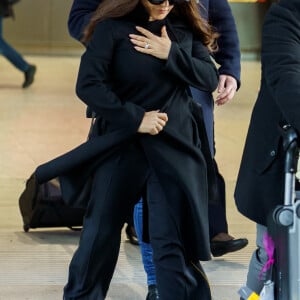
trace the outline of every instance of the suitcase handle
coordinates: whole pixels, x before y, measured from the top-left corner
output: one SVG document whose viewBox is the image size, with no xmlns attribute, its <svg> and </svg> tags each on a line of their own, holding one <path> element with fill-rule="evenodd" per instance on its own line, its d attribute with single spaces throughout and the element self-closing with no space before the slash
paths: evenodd
<svg viewBox="0 0 300 300">
<path fill-rule="evenodd" d="M 286 152 L 285 167 L 285 173 L 296 173 L 297 169 L 298 157 L 298 136 L 296 130 L 290 125 L 285 125 L 282 127 L 283 145 L 284 151 Z"/>
<path fill-rule="evenodd" d="M 295 197 L 295 175 L 297 171 L 297 167 L 299 155 L 298 140 L 298 136 L 296 131 L 291 125 L 287 124 L 281 127 L 281 132 L 283 139 L 283 147 L 286 154 L 285 157 L 285 163 L 284 167 L 285 175 L 285 180 L 284 201 L 284 205 L 292 205 L 294 201 Z"/>
</svg>

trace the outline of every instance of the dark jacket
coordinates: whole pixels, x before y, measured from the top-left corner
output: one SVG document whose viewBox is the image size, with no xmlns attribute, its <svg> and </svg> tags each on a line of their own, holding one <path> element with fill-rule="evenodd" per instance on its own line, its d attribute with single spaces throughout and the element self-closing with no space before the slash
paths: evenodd
<svg viewBox="0 0 300 300">
<path fill-rule="evenodd" d="M 172 178 L 184 192 L 190 208 L 189 229 L 193 236 L 193 245 L 189 244 L 189 249 L 194 249 L 193 258 L 205 260 L 210 259 L 207 206 L 208 201 L 207 166 L 210 154 L 206 159 L 202 153 L 209 153 L 208 146 L 203 138 L 204 124 L 199 121 L 201 110 L 188 95 L 187 87 L 191 85 L 211 92 L 215 90 L 218 82 L 217 71 L 206 49 L 200 41 L 193 37 L 190 28 L 170 14 L 165 21 L 148 22 L 148 15 L 141 7 L 135 13 L 120 19 L 106 20 L 98 24 L 86 51 L 82 56 L 77 84 L 77 95 L 99 115 L 98 124 L 101 134 L 68 153 L 39 167 L 36 173 L 39 183 L 60 175 L 64 197 L 71 204 L 95 168 L 100 167 L 103 160 L 109 159 L 111 153 L 120 151 L 120 145 L 127 143 L 133 138 L 139 140 L 150 163 L 161 182 L 166 178 Z M 162 25 L 165 24 L 172 43 L 171 50 L 167 61 L 137 52 L 128 38 L 129 33 L 134 33 L 137 24 L 150 30 L 156 34 L 160 34 Z M 158 109 L 168 114 L 169 119 L 163 131 L 159 135 L 138 134 L 137 131 L 145 112 Z M 172 199 L 166 195 L 172 208 Z"/>
<path fill-rule="evenodd" d="M 238 88 L 240 85 L 240 53 L 239 42 L 235 22 L 229 5 L 227 0 L 202 0 L 201 2 L 204 8 L 202 12 L 203 16 L 207 18 L 207 11 L 209 15 L 209 21 L 217 30 L 221 34 L 218 42 L 220 50 L 214 54 L 215 61 L 220 65 L 219 74 L 224 74 L 233 76 L 238 81 Z M 73 2 L 69 17 L 68 24 L 69 31 L 71 36 L 78 40 L 82 37 L 82 33 L 84 28 L 88 23 L 93 12 L 102 0 L 77 0 Z"/>
<path fill-rule="evenodd" d="M 265 19 L 262 36 L 262 54 L 261 58 L 262 64 L 261 84 L 259 94 L 253 110 L 235 191 L 236 204 L 240 212 L 255 222 L 266 225 L 266 218 L 270 211 L 279 204 L 283 204 L 284 175 L 283 162 L 284 157 L 280 132 L 277 127 L 281 124 L 288 123 L 300 133 L 300 0 L 282 0 L 270 8 Z"/>
<path fill-rule="evenodd" d="M 240 60 L 241 59 L 240 50 L 239 40 L 235 22 L 228 0 L 200 0 L 200 1 L 204 8 L 202 15 L 208 19 L 210 24 L 213 26 L 220 35 L 219 40 L 218 38 L 219 51 L 218 51 L 212 55 L 219 66 L 219 74 L 223 74 L 230 75 L 236 79 L 239 89 L 240 83 L 240 73 L 241 69 Z"/>
</svg>

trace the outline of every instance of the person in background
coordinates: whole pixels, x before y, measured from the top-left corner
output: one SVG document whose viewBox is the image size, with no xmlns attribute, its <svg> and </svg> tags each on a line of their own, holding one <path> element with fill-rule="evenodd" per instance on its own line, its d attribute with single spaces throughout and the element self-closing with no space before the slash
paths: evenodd
<svg viewBox="0 0 300 300">
<path fill-rule="evenodd" d="M 0 0 L 0 53 L 8 60 L 18 69 L 24 73 L 25 78 L 22 87 L 25 88 L 29 87 L 33 83 L 36 70 L 36 66 L 30 64 L 11 46 L 7 43 L 3 37 L 3 18 L 14 17 L 13 6 L 6 0 Z"/>
<path fill-rule="evenodd" d="M 121 232 L 127 213 L 132 211 L 134 203 L 142 197 L 147 203 L 148 231 L 152 248 L 157 280 L 157 287 L 162 299 L 169 300 L 211 299 L 210 287 L 199 260 L 210 260 L 210 251 L 207 208 L 208 201 L 212 201 L 211 184 L 214 180 L 214 169 L 199 105 L 189 96 L 188 87 L 192 86 L 211 93 L 216 89 L 218 82 L 218 72 L 209 54 L 216 49 L 216 34 L 206 21 L 199 14 L 196 0 L 187 1 L 183 0 L 104 0 L 98 7 L 83 36 L 87 46 L 81 60 L 76 87 L 78 97 L 94 111 L 97 117 L 95 126 L 99 128 L 100 134 L 72 151 L 39 167 L 36 172 L 38 183 L 57 175 L 60 179 L 64 199 L 68 203 L 72 203 L 72 195 L 77 199 L 80 186 L 91 178 L 92 185 L 79 246 L 70 264 L 68 282 L 64 290 L 64 299 L 105 299 L 118 257 Z"/>
<path fill-rule="evenodd" d="M 200 12 L 203 17 L 207 19 L 220 35 L 218 39 L 218 51 L 212 54 L 215 61 L 219 66 L 219 82 L 217 92 L 216 100 L 214 101 L 212 94 L 191 87 L 191 92 L 194 100 L 201 104 L 203 111 L 204 119 L 212 156 L 215 157 L 214 120 L 214 106 L 215 102 L 218 106 L 225 104 L 233 98 L 237 90 L 240 86 L 240 52 L 239 41 L 235 21 L 230 7 L 227 0 L 201 0 Z M 237 251 L 245 247 L 248 243 L 247 238 L 240 238 L 236 239 L 228 233 L 228 225 L 226 215 L 226 198 L 225 181 L 218 169 L 216 161 L 214 159 L 215 168 L 217 172 L 217 192 L 219 201 L 215 204 L 209 205 L 209 222 L 211 246 L 211 251 L 213 256 L 218 257 L 228 253 Z"/>
<path fill-rule="evenodd" d="M 238 210 L 249 219 L 257 223 L 257 248 L 254 252 L 250 261 L 247 278 L 247 286 L 253 291 L 260 295 L 267 273 L 261 273 L 268 259 L 263 243 L 263 238 L 267 230 L 267 217 L 277 205 L 281 205 L 284 198 L 284 168 L 285 154 L 283 150 L 281 133 L 279 129 L 279 125 L 289 124 L 300 134 L 300 0 L 281 0 L 273 4 L 269 9 L 265 18 L 262 33 L 261 66 L 261 84 L 257 99 L 253 109 L 235 189 L 235 199 Z"/>
<path fill-rule="evenodd" d="M 201 13 L 220 34 L 218 41 L 219 50 L 213 54 L 215 61 L 220 65 L 219 70 L 220 76 L 218 90 L 218 95 L 216 101 L 217 105 L 222 105 L 231 100 L 234 96 L 236 91 L 240 85 L 240 55 L 239 42 L 235 22 L 229 5 L 227 0 L 202 0 L 199 8 Z M 217 171 L 217 190 L 219 201 L 209 205 L 209 219 L 210 245 L 213 256 L 218 257 L 230 252 L 238 251 L 243 248 L 248 244 L 248 240 L 245 238 L 236 239 L 228 233 L 228 226 L 226 216 L 226 202 L 225 181 L 219 172 L 215 159 L 214 161 L 215 167 Z M 143 222 L 142 218 L 143 212 L 143 208 L 142 199 L 135 205 L 134 212 L 134 217 L 135 227 L 141 249 L 143 263 L 147 276 L 148 291 L 147 300 L 157 299 L 157 295 L 155 269 L 152 260 L 152 246 L 142 240 Z M 101 0 L 74 0 L 70 13 L 68 23 L 69 32 L 71 36 L 80 41 L 85 27 L 89 21 L 93 13 Z M 214 106 L 214 101 L 211 93 L 201 91 L 191 87 L 190 89 L 194 99 L 202 105 L 206 129 L 209 140 L 211 153 L 215 156 L 214 129 L 214 120 L 213 116 Z M 126 235 L 132 243 L 137 244 L 137 242 L 131 226 L 126 226 Z"/>
</svg>

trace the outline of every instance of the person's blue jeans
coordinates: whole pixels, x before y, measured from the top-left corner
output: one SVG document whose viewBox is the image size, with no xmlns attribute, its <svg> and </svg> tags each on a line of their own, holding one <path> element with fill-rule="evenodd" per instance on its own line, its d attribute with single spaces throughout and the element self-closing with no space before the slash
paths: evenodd
<svg viewBox="0 0 300 300">
<path fill-rule="evenodd" d="M 135 205 L 134 210 L 134 224 L 136 232 L 139 242 L 142 259 L 142 260 L 147 277 L 147 284 L 150 285 L 155 285 L 156 283 L 156 278 L 155 269 L 153 261 L 153 253 L 152 248 L 150 243 L 146 243 L 142 241 L 143 225 L 143 201 L 141 198 L 140 201 Z"/>
<path fill-rule="evenodd" d="M 0 54 L 1 54 L 8 60 L 18 69 L 23 72 L 27 71 L 28 70 L 30 66 L 17 51 L 13 48 L 4 40 L 3 35 L 3 17 L 0 16 Z"/>
</svg>

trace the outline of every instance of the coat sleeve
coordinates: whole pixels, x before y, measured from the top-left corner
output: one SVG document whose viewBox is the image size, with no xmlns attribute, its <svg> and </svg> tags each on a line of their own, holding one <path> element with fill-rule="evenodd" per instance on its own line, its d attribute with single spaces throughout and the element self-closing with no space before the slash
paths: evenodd
<svg viewBox="0 0 300 300">
<path fill-rule="evenodd" d="M 216 89 L 218 82 L 218 73 L 214 63 L 211 58 L 207 49 L 200 40 L 194 39 L 192 49 L 192 53 L 185 49 L 181 48 L 179 44 L 173 41 L 167 61 L 166 66 L 166 70 L 170 72 L 180 79 L 189 85 L 203 91 L 212 92 Z"/>
<path fill-rule="evenodd" d="M 143 108 L 130 102 L 122 102 L 120 98 L 111 90 L 111 78 L 110 74 L 112 59 L 114 51 L 114 42 L 112 21 L 107 20 L 97 24 L 91 40 L 85 52 L 82 56 L 76 85 L 76 92 L 79 98 L 91 108 L 97 115 L 102 117 L 110 123 L 111 128 L 117 129 L 126 127 L 135 128 L 137 130 L 143 118 L 145 112 Z"/>
<path fill-rule="evenodd" d="M 285 119 L 289 123 L 300 132 L 300 44 L 300 24 L 299 20 L 300 12 L 295 9 L 291 10 L 278 6 L 274 6 L 274 9 L 271 9 L 264 24 L 262 39 L 262 69 L 263 79 L 266 81 L 269 91 L 274 98 Z"/>
<path fill-rule="evenodd" d="M 79 41 L 82 37 L 82 34 L 85 27 L 88 24 L 91 17 L 93 13 L 96 9 L 101 1 L 102 0 L 74 0 L 69 14 L 68 21 L 68 29 L 71 36 Z"/>
<path fill-rule="evenodd" d="M 214 54 L 214 58 L 216 62 L 220 65 L 219 70 L 219 74 L 224 74 L 233 76 L 237 81 L 239 88 L 240 84 L 240 78 L 241 66 L 240 62 L 241 58 L 239 40 L 236 26 L 234 18 L 229 4 L 227 0 L 210 0 L 208 9 L 209 21 L 211 25 L 215 28 L 220 35 L 218 40 L 219 50 Z"/>
</svg>

